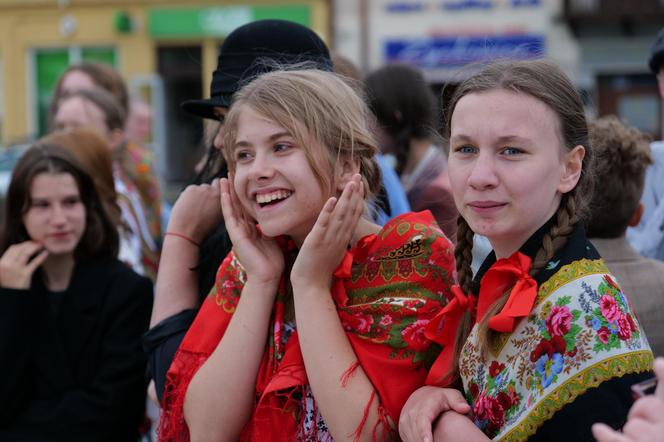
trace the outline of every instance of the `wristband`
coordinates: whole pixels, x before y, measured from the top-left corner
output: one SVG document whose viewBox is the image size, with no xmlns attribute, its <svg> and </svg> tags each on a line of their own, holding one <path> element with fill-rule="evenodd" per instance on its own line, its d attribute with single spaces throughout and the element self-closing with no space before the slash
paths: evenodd
<svg viewBox="0 0 664 442">
<path fill-rule="evenodd" d="M 196 247 L 200 247 L 200 244 L 192 238 L 180 233 L 174 232 L 166 232 L 165 234 L 164 232 L 164 237 L 169 236 L 174 236 L 183 239 L 196 246 Z"/>
</svg>

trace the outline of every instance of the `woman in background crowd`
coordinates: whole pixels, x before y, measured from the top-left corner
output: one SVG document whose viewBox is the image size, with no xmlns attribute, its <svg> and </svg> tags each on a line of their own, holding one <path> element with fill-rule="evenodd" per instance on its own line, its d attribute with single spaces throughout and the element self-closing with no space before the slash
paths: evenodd
<svg viewBox="0 0 664 442">
<path fill-rule="evenodd" d="M 378 145 L 383 154 L 392 155 L 396 160 L 395 169 L 400 178 L 413 211 L 430 210 L 445 233 L 452 241 L 456 241 L 456 222 L 458 213 L 451 195 L 445 152 L 434 143 L 439 137 L 435 129 L 436 109 L 434 96 L 422 74 L 414 68 L 397 64 L 385 66 L 369 74 L 365 80 L 366 90 L 369 105 L 377 119 Z"/>
<path fill-rule="evenodd" d="M 138 275 L 116 259 L 118 248 L 118 230 L 106 212 L 92 180 L 71 153 L 61 146 L 40 140 L 26 152 L 14 168 L 6 199 L 6 219 L 0 245 L 0 358 L 3 362 L 0 371 L 0 441 L 135 441 L 143 414 L 146 382 L 144 378 L 145 362 L 139 339 L 147 327 L 152 303 L 152 289 L 150 281 Z"/>
</svg>

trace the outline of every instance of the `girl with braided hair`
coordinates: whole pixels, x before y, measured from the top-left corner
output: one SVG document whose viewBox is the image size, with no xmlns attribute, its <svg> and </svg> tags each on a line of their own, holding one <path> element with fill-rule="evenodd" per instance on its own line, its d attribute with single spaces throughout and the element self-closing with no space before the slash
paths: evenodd
<svg viewBox="0 0 664 442">
<path fill-rule="evenodd" d="M 381 228 L 366 217 L 367 199 L 376 193 L 380 181 L 375 142 L 369 130 L 369 110 L 357 93 L 337 75 L 319 69 L 272 71 L 255 79 L 237 93 L 224 122 L 224 154 L 229 166 L 229 178 L 220 181 L 221 205 L 233 248 L 219 268 L 216 285 L 184 338 L 166 376 L 160 440 L 273 441 L 390 440 L 398 438 L 396 424 L 401 408 L 411 393 L 424 384 L 430 367 L 441 348 L 424 337 L 424 328 L 449 298 L 454 272 L 453 248 L 429 212 L 402 214 Z"/>
<path fill-rule="evenodd" d="M 570 80 L 554 65 L 544 61 L 496 62 L 467 79 L 456 89 L 446 110 L 446 133 L 450 141 L 449 170 L 452 191 L 459 213 L 456 258 L 459 285 L 453 287 L 453 299 L 427 327 L 426 336 L 442 345 L 443 351 L 429 373 L 428 385 L 411 395 L 400 417 L 400 433 L 404 440 L 456 440 L 555 441 L 569 436 L 575 440 L 592 440 L 591 423 L 604 422 L 618 429 L 624 422 L 631 404 L 630 385 L 647 377 L 653 361 L 649 345 L 624 294 L 585 235 L 581 220 L 592 191 L 592 154 L 582 103 Z M 475 233 L 487 236 L 494 248 L 473 279 L 470 267 L 472 240 Z M 432 434 L 432 422 L 439 417 Z"/>
</svg>

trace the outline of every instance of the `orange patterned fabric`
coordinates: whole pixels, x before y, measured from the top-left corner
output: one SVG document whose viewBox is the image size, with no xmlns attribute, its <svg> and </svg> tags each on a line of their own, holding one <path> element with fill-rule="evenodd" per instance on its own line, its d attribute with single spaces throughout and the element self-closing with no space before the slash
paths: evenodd
<svg viewBox="0 0 664 442">
<path fill-rule="evenodd" d="M 402 406 L 413 391 L 423 385 L 429 369 L 441 348 L 424 337 L 424 328 L 451 296 L 454 269 L 453 248 L 428 211 L 402 215 L 388 222 L 379 233 L 362 238 L 347 254 L 335 273 L 331 291 L 341 323 L 357 356 L 359 367 L 349 367 L 348 377 L 357 369 L 362 368 L 375 388 L 375 394 L 367 398 L 367 407 L 377 399 L 381 428 L 373 428 L 374 438 L 396 437 L 395 428 Z M 278 441 L 316 438 L 317 427 L 305 429 L 301 397 L 308 382 L 296 331 L 287 339 L 283 339 L 284 325 L 284 304 L 287 278 L 282 278 L 274 306 L 269 337 L 256 384 L 254 413 L 241 434 L 242 441 Z M 182 344 L 167 375 L 160 434 L 160 441 L 187 441 L 189 437 L 182 409 L 187 388 L 194 374 L 216 347 L 230 321 L 241 294 L 245 276 L 239 263 L 232 253 L 222 263 L 218 275 L 215 292 L 207 299 Z M 294 261 L 296 251 L 284 243 L 286 262 Z M 361 433 L 364 420 L 359 415 L 357 435 Z"/>
</svg>

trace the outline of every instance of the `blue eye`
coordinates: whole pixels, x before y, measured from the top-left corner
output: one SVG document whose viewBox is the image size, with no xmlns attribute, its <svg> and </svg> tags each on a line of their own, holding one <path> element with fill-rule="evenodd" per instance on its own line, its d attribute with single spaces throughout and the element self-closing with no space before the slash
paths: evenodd
<svg viewBox="0 0 664 442">
<path fill-rule="evenodd" d="M 512 156 L 517 155 L 524 153 L 524 151 L 518 148 L 512 147 L 507 147 L 503 149 L 503 153 L 508 156 Z"/>
<path fill-rule="evenodd" d="M 459 153 L 462 154 L 471 154 L 476 152 L 477 150 L 475 147 L 467 145 L 464 145 L 456 147 L 454 151 Z"/>
</svg>

